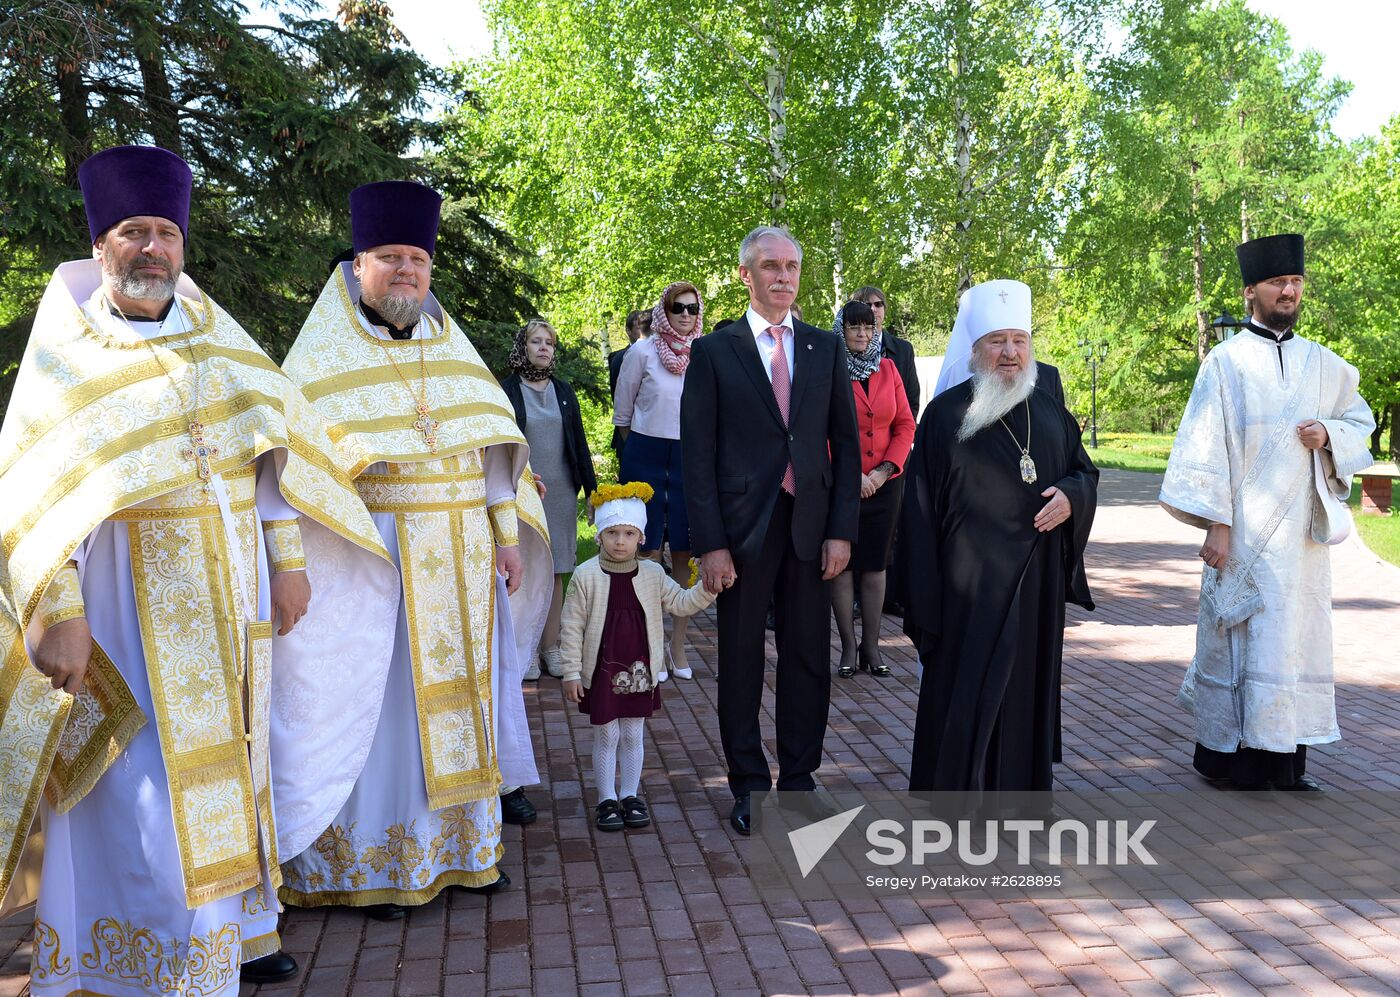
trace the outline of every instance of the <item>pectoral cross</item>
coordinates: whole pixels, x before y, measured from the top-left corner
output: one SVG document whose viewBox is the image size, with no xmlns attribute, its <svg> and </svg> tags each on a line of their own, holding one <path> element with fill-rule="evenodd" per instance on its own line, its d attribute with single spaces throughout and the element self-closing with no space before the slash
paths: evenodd
<svg viewBox="0 0 1400 997">
<path fill-rule="evenodd" d="M 192 444 L 184 448 L 179 455 L 183 458 L 194 461 L 199 478 L 206 483 L 211 479 L 212 473 L 210 460 L 220 456 L 221 450 L 217 445 L 206 442 L 202 423 L 194 421 L 189 424 L 188 430 Z"/>
<path fill-rule="evenodd" d="M 441 424 L 431 416 L 426 402 L 420 402 L 417 408 L 418 418 L 413 424 L 413 428 L 423 434 L 425 442 L 431 453 L 437 453 L 438 444 L 435 433 Z"/>
</svg>

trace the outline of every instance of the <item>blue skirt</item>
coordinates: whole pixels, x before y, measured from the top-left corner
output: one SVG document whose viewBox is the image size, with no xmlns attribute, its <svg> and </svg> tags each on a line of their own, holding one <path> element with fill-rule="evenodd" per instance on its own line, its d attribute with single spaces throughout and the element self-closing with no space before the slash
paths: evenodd
<svg viewBox="0 0 1400 997">
<path fill-rule="evenodd" d="M 648 552 L 659 550 L 665 540 L 669 542 L 673 550 L 690 550 L 690 540 L 682 471 L 681 441 L 647 436 L 631 430 L 624 445 L 620 461 L 619 476 L 622 483 L 641 481 L 651 485 L 654 492 L 652 500 L 647 503 L 647 526 L 641 550 Z"/>
</svg>

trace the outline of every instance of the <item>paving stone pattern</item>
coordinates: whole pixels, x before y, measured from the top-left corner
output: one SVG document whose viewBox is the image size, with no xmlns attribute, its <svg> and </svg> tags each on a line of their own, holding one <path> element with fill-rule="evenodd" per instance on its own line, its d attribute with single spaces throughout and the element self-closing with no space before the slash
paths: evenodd
<svg viewBox="0 0 1400 997">
<path fill-rule="evenodd" d="M 533 826 L 505 830 L 510 890 L 487 900 L 453 892 L 393 925 L 340 909 L 290 912 L 282 937 L 304 968 L 297 981 L 243 991 L 243 997 L 463 995 L 952 994 L 1365 994 L 1400 992 L 1400 904 L 1312 905 L 1299 902 L 1063 901 L 967 902 L 905 897 L 769 905 L 760 901 L 745 874 L 745 843 L 726 826 L 729 798 L 715 717 L 713 612 L 691 625 L 694 680 L 669 683 L 663 712 L 650 723 L 644 786 L 656 823 L 649 829 L 609 835 L 593 829 L 588 725 L 547 677 L 526 690 L 544 784 L 529 791 L 541 814 Z M 1070 610 L 1064 669 L 1064 765 L 1057 769 L 1057 789 L 1200 787 L 1190 768 L 1191 725 L 1173 699 L 1192 648 L 1201 533 L 1171 521 L 1156 505 L 1157 476 L 1106 470 L 1088 563 L 1098 611 Z M 1345 740 L 1309 752 L 1309 772 L 1335 788 L 1400 788 L 1400 574 L 1353 539 L 1333 550 L 1338 709 Z M 818 779 L 832 790 L 905 788 L 918 686 L 918 662 L 895 620 L 887 617 L 881 639 L 895 678 L 834 679 L 826 759 Z M 26 926 L 0 926 L 0 997 L 25 993 L 30 946 Z M 763 724 L 772 751 L 771 672 Z"/>
</svg>

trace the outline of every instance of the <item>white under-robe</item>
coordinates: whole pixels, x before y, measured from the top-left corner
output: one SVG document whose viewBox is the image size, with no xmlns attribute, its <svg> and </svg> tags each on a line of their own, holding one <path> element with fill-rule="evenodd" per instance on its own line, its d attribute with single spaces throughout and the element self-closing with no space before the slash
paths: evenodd
<svg viewBox="0 0 1400 997">
<path fill-rule="evenodd" d="M 325 838 L 283 863 L 284 893 L 292 904 L 333 902 L 357 907 L 385 903 L 414 904 L 428 901 L 448 885 L 487 885 L 497 877 L 493 870 L 501 852 L 501 807 L 497 796 L 435 811 L 428 805 L 404 598 L 401 592 L 393 653 L 379 721 L 367 760 L 347 801 L 330 824 L 340 846 L 339 857 L 328 853 Z M 520 673 L 505 584 L 498 575 L 492 641 L 493 696 L 498 704 L 500 682 Z M 489 446 L 482 452 L 487 507 L 515 499 L 515 484 L 510 455 L 504 446 Z M 396 518 L 393 513 L 370 513 L 395 564 L 401 566 Z M 390 471 L 387 462 L 376 462 L 362 473 L 383 475 Z M 365 330 L 387 339 L 357 311 Z M 380 869 L 364 859 L 370 852 L 383 857 Z M 427 322 L 420 322 L 414 337 L 424 335 Z M 499 710 L 492 710 L 497 729 L 502 722 Z M 492 729 L 491 739 L 498 744 L 500 730 Z"/>
<path fill-rule="evenodd" d="M 1159 499 L 1165 510 L 1184 522 L 1204 528 L 1214 523 L 1230 526 L 1229 564 L 1221 571 L 1204 566 L 1196 652 L 1178 698 L 1197 718 L 1197 742 L 1218 752 L 1234 752 L 1241 746 L 1276 752 L 1294 752 L 1297 746 L 1329 743 L 1341 738 L 1334 705 L 1330 561 L 1326 507 L 1344 524 L 1351 476 L 1370 464 L 1369 435 L 1375 426 L 1368 406 L 1358 393 L 1358 371 L 1324 346 L 1297 337 L 1281 341 L 1244 331 L 1212 349 L 1202 365 L 1175 440 Z M 1309 418 L 1321 421 L 1329 433 L 1329 444 L 1314 453 L 1303 448 L 1295 426 Z"/>
<path fill-rule="evenodd" d="M 37 907 L 36 957 L 31 968 L 32 994 L 49 997 L 85 992 L 112 997 L 133 997 L 172 992 L 211 997 L 237 994 L 244 950 L 253 958 L 277 949 L 276 923 L 279 907 L 265 866 L 262 886 L 188 910 L 169 789 L 147 674 L 130 562 L 127 523 L 108 520 L 98 525 L 75 553 L 89 626 L 95 641 L 107 652 L 148 720 L 89 793 L 66 814 L 57 814 L 46 800 L 40 810 L 44 840 L 43 868 Z M 277 488 L 281 463 L 268 453 L 258 459 L 256 502 L 259 538 L 262 519 L 285 520 L 298 516 Z M 162 322 L 128 322 L 130 328 L 147 339 L 188 330 L 178 303 Z M 256 568 L 258 620 L 271 618 L 266 546 L 259 543 Z M 122 321 L 97 312 L 91 302 L 83 308 L 99 325 Z M 223 517 L 230 551 L 239 549 L 235 525 Z M 210 487 L 227 495 L 221 475 L 213 476 Z"/>
</svg>

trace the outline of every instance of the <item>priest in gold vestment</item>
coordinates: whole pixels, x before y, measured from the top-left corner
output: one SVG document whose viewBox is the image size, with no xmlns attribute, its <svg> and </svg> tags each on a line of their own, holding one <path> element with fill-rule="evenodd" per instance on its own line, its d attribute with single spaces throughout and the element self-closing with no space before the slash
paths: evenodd
<svg viewBox="0 0 1400 997">
<path fill-rule="evenodd" d="M 527 468 L 528 449 L 507 399 L 469 341 L 429 292 L 441 198 L 427 186 L 390 180 L 357 188 L 350 197 L 354 260 L 337 264 L 283 366 L 328 421 L 343 470 L 352 478 L 402 576 L 394 649 L 373 746 L 349 800 L 310 847 L 285 849 L 283 899 L 297 906 L 336 904 L 367 908 L 372 917 L 396 918 L 453 886 L 489 892 L 509 883 L 497 866 L 502 853 L 500 787 L 538 782 L 520 687 L 524 666 L 535 654 L 552 579 L 542 507 Z M 295 717 L 283 717 L 274 707 L 274 743 L 297 740 Z"/>
<path fill-rule="evenodd" d="M 368 614 L 397 588 L 388 554 L 347 477 L 337 468 L 325 423 L 247 334 L 183 273 L 192 176 L 189 167 L 173 153 L 153 147 L 118 147 L 93 156 L 79 168 L 94 257 L 60 265 L 44 294 L 0 433 L 0 894 L 9 909 L 36 899 L 33 995 L 237 994 L 242 979 L 262 983 L 295 975 L 277 935 L 279 868 L 268 738 L 274 643 L 304 629 L 320 610 L 303 564 L 303 536 L 320 536 L 359 583 L 360 611 Z M 353 751 L 322 760 L 324 778 L 341 786 L 355 778 Z"/>
</svg>

